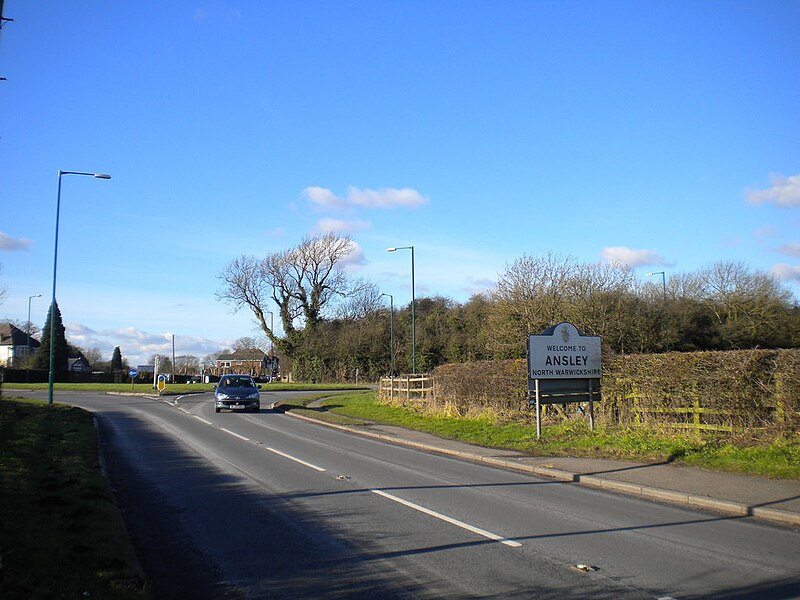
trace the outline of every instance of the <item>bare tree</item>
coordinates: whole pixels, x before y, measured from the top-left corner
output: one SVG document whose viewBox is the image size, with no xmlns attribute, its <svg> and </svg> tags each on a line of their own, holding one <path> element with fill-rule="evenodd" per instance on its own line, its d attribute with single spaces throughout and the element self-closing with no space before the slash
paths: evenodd
<svg viewBox="0 0 800 600">
<path fill-rule="evenodd" d="M 384 302 L 379 288 L 376 284 L 368 282 L 361 282 L 356 286 L 356 290 L 343 302 L 337 307 L 335 316 L 340 319 L 353 321 L 366 318 L 374 314 L 384 308 Z"/>
<path fill-rule="evenodd" d="M 260 347 L 260 345 L 256 339 L 251 337 L 241 337 L 236 340 L 233 345 L 233 351 L 245 349 L 247 350 L 252 349 L 256 349 Z"/>
<path fill-rule="evenodd" d="M 175 357 L 175 368 L 178 373 L 185 375 L 198 372 L 200 362 L 198 357 L 191 355 L 181 355 Z"/>
<path fill-rule="evenodd" d="M 4 284 L 0 284 L 0 305 L 2 305 L 5 301 L 7 297 L 7 286 Z M 2 271 L 2 264 L 0 264 L 0 274 Z"/>
<path fill-rule="evenodd" d="M 297 246 L 288 250 L 267 255 L 264 259 L 242 256 L 231 262 L 218 276 L 223 284 L 216 297 L 231 304 L 236 311 L 246 306 L 251 310 L 262 330 L 275 345 L 290 357 L 294 355 L 298 343 L 312 335 L 330 305 L 336 298 L 345 298 L 361 289 L 363 284 L 352 280 L 342 268 L 343 261 L 356 249 L 350 237 L 332 233 L 305 239 Z M 272 330 L 268 318 L 270 299 L 276 304 L 285 338 L 278 338 Z"/>
</svg>

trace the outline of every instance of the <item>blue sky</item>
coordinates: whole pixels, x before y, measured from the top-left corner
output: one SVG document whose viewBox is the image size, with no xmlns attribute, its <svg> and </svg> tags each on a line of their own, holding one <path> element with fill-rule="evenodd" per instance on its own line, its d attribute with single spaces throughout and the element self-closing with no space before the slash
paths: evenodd
<svg viewBox="0 0 800 600">
<path fill-rule="evenodd" d="M 156 352 L 170 353 L 174 333 L 177 353 L 203 357 L 255 332 L 251 316 L 215 301 L 219 271 L 238 254 L 261 255 L 295 246 L 305 236 L 332 228 L 351 233 L 361 251 L 355 272 L 374 281 L 401 306 L 410 302 L 410 257 L 408 252 L 386 253 L 386 247 L 415 245 L 417 295 L 443 295 L 461 301 L 489 288 L 517 257 L 557 252 L 585 262 L 624 261 L 644 278 L 649 271 L 692 272 L 721 260 L 736 260 L 775 274 L 800 298 L 800 3 L 793 0 L 702 2 L 476 1 L 266 2 L 225 0 L 127 3 L 6 0 L 0 45 L 0 133 L 0 282 L 8 292 L 0 317 L 25 321 L 31 294 L 33 322 L 44 324 L 51 290 L 57 171 L 66 170 L 111 173 L 111 181 L 75 176 L 63 177 L 57 295 L 71 342 L 109 354 L 117 344 L 134 365 Z"/>
</svg>

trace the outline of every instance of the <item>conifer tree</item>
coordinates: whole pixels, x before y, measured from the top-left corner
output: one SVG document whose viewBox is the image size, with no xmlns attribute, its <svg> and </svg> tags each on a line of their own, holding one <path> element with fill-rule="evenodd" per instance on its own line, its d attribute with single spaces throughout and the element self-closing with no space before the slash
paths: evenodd
<svg viewBox="0 0 800 600">
<path fill-rule="evenodd" d="M 62 381 L 66 379 L 68 368 L 68 363 L 69 349 L 66 338 L 65 329 L 57 302 L 52 305 L 50 310 L 42 332 L 41 344 L 34 360 L 34 368 L 49 371 L 50 365 L 50 349 L 51 317 L 54 313 L 55 323 L 54 354 L 55 359 L 54 364 L 54 371 L 56 380 Z"/>
<path fill-rule="evenodd" d="M 113 353 L 111 361 L 111 372 L 119 371 L 123 370 L 123 365 L 121 352 L 120 347 L 115 347 Z"/>
</svg>

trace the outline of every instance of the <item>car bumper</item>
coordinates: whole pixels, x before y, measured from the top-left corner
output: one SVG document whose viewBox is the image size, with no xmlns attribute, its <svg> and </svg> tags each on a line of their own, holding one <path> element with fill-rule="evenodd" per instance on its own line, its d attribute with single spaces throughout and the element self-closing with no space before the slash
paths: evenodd
<svg viewBox="0 0 800 600">
<path fill-rule="evenodd" d="M 215 405 L 217 409 L 225 409 L 235 411 L 255 410 L 256 411 L 260 410 L 260 402 L 251 400 L 225 400 L 223 401 L 216 401 Z"/>
</svg>

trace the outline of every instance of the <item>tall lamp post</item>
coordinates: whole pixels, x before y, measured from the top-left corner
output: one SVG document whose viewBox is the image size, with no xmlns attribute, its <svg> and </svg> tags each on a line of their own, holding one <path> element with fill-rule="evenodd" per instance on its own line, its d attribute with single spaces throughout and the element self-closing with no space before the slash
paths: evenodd
<svg viewBox="0 0 800 600">
<path fill-rule="evenodd" d="M 412 318 L 412 374 L 416 374 L 416 365 L 415 350 L 416 346 L 415 341 L 415 287 L 414 264 L 414 246 L 407 246 L 405 247 L 399 247 L 387 248 L 387 252 L 394 252 L 398 250 L 409 249 L 411 252 L 411 272 L 412 294 L 411 310 Z"/>
<path fill-rule="evenodd" d="M 662 280 L 663 302 L 663 317 L 666 318 L 666 305 L 667 299 L 665 277 L 665 271 L 661 271 L 657 272 L 646 273 L 646 277 L 647 276 L 661 275 Z M 664 339 L 666 351 L 669 351 L 669 342 L 665 333 Z"/>
<path fill-rule="evenodd" d="M 55 364 L 55 315 L 57 261 L 60 208 L 61 184 L 63 175 L 76 175 L 89 176 L 100 179 L 111 179 L 111 176 L 107 174 L 97 173 L 62 171 L 58 170 L 58 185 L 55 227 L 54 255 L 53 268 L 52 296 L 50 310 L 50 344 L 49 367 L 48 404 L 53 404 L 53 398 L 54 374 Z"/>
<path fill-rule="evenodd" d="M 275 372 L 274 353 L 274 345 L 273 341 L 274 333 L 274 313 L 270 311 L 267 311 L 270 316 L 270 329 L 271 333 L 270 342 L 270 376 L 269 381 L 272 382 L 272 379 Z"/>
<path fill-rule="evenodd" d="M 381 296 L 388 296 L 390 299 L 390 376 L 394 377 L 394 345 L 393 322 L 393 295 L 385 293 L 382 293 Z"/>
<path fill-rule="evenodd" d="M 31 300 L 34 298 L 41 297 L 43 294 L 37 294 L 28 297 L 28 314 L 26 330 L 27 330 L 27 348 L 26 371 L 26 383 L 29 378 L 30 365 L 31 345 L 30 341 L 31 339 L 30 333 L 31 329 Z"/>
</svg>

